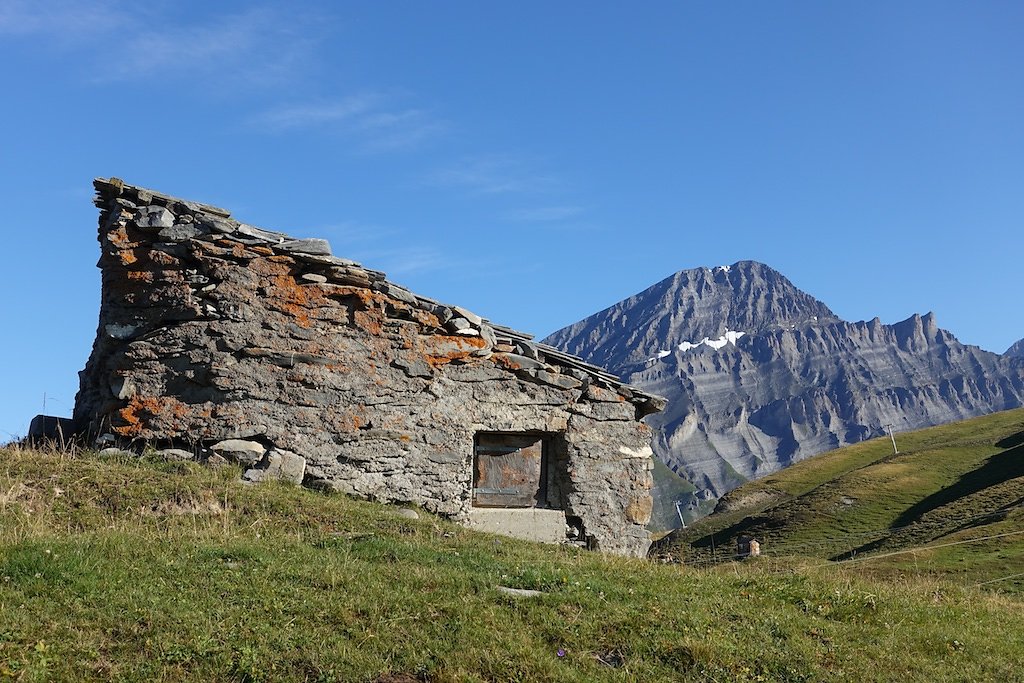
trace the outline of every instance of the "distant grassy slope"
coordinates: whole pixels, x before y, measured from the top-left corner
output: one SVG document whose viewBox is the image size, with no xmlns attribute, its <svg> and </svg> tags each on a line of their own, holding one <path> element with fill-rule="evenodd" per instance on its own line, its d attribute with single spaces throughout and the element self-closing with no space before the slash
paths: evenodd
<svg viewBox="0 0 1024 683">
<path fill-rule="evenodd" d="M 928 580 L 873 581 L 853 571 L 768 561 L 701 570 L 528 544 L 472 532 L 428 515 L 406 520 L 387 507 L 280 485 L 242 486 L 237 471 L 0 449 L 0 680 L 239 681 L 799 681 L 1008 681 L 1024 669 L 1024 605 L 1018 599 Z M 545 591 L 539 598 L 513 598 L 495 590 L 498 585 Z"/>
<path fill-rule="evenodd" d="M 719 511 L 672 538 L 671 554 L 702 562 L 711 554 L 712 545 L 731 550 L 735 536 L 746 531 L 762 539 L 765 552 L 838 559 L 887 552 L 928 544 L 937 545 L 995 534 L 1011 534 L 1024 529 L 1024 408 L 896 436 L 900 453 L 894 456 L 888 436 L 823 454 L 732 491 L 721 502 Z M 917 568 L 979 581 L 1005 576 L 1017 567 L 1024 573 L 1024 533 L 983 544 L 968 543 L 939 550 L 897 556 L 871 563 L 871 568 L 905 569 L 910 562 Z M 1024 578 L 1001 583 L 1002 588 L 1024 590 Z"/>
<path fill-rule="evenodd" d="M 710 513 L 714 505 L 713 501 L 700 500 L 695 496 L 696 488 L 688 481 L 673 471 L 655 457 L 653 475 L 654 485 L 652 492 L 654 503 L 651 521 L 647 527 L 657 536 L 681 526 L 678 512 L 682 514 L 687 525 L 699 517 Z M 679 512 L 676 507 L 677 501 L 679 505 Z"/>
</svg>

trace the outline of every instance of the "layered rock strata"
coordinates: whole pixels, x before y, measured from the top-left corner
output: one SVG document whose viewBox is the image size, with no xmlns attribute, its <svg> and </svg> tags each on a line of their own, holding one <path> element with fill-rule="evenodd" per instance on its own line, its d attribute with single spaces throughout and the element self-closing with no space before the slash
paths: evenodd
<svg viewBox="0 0 1024 683">
<path fill-rule="evenodd" d="M 565 510 L 570 535 L 606 552 L 642 555 L 650 544 L 645 525 L 651 513 L 651 432 L 639 419 L 664 407 L 659 398 L 624 384 L 605 371 L 458 307 L 441 304 L 388 281 L 383 274 L 332 254 L 324 240 L 302 240 L 238 222 L 227 211 L 109 180 L 96 180 L 102 292 L 98 335 L 81 381 L 74 417 L 78 430 L 126 445 L 146 445 L 215 462 L 240 462 L 250 480 L 279 477 L 379 501 L 409 503 L 457 519 L 467 519 L 473 507 L 475 437 L 488 433 L 533 434 L 544 441 L 544 499 L 537 504 Z"/>
<path fill-rule="evenodd" d="M 1015 407 L 1024 403 L 1024 360 L 961 344 L 952 334 L 938 327 L 933 315 L 916 315 L 896 324 L 842 321 L 821 302 L 798 289 L 780 273 L 760 263 L 745 261 L 729 266 L 683 270 L 640 293 L 551 335 L 546 341 L 619 373 L 625 380 L 669 398 L 667 410 L 646 420 L 656 431 L 654 446 L 657 456 L 699 488 L 687 505 L 708 510 L 710 501 L 748 479 L 761 477 L 809 456 L 885 433 L 889 424 L 897 433 Z"/>
</svg>

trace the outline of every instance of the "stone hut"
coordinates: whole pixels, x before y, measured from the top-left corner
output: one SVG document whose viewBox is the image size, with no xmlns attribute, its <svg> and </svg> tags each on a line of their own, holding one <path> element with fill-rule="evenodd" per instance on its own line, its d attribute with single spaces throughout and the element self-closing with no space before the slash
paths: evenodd
<svg viewBox="0 0 1024 683">
<path fill-rule="evenodd" d="M 73 419 L 77 431 L 130 448 L 171 449 L 179 457 L 238 461 L 250 481 L 275 476 L 382 502 L 409 503 L 461 521 L 533 537 L 540 535 L 618 554 L 645 555 L 650 542 L 646 527 L 652 508 L 650 431 L 640 418 L 664 408 L 664 400 L 625 385 L 605 371 L 461 308 L 425 298 L 387 280 L 384 274 L 332 255 L 326 240 L 296 238 L 238 222 L 225 210 L 111 180 L 96 179 L 102 287 L 98 334 L 82 377 Z"/>
<path fill-rule="evenodd" d="M 761 543 L 753 536 L 749 534 L 742 534 L 736 538 L 736 556 L 741 559 L 757 557 L 761 555 Z"/>
</svg>

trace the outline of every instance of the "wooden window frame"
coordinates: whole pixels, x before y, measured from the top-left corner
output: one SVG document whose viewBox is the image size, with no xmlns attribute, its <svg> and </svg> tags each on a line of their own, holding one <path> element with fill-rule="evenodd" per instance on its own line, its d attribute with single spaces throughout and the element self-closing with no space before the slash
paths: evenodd
<svg viewBox="0 0 1024 683">
<path fill-rule="evenodd" d="M 472 503 L 473 507 L 524 509 L 548 506 L 550 445 L 551 435 L 540 432 L 495 432 L 478 432 L 474 437 L 472 488 Z M 486 469 L 492 473 L 497 472 L 515 479 L 514 472 L 501 472 L 502 468 L 485 468 L 480 461 L 481 456 L 493 458 L 512 457 L 534 446 L 540 447 L 539 460 L 536 465 L 531 465 L 531 470 L 536 469 L 536 489 L 525 481 L 521 482 L 513 481 L 510 487 L 481 486 L 481 473 Z M 529 492 L 523 490 L 523 485 L 529 485 Z M 523 445 L 513 445 L 518 439 Z M 510 443 L 502 445 L 503 440 Z"/>
</svg>

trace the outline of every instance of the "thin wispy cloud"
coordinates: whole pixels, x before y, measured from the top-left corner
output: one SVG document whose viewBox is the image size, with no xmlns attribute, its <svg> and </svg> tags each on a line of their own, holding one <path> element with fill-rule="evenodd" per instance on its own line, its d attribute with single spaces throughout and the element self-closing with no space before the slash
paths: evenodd
<svg viewBox="0 0 1024 683">
<path fill-rule="evenodd" d="M 349 123 L 357 117 L 367 114 L 380 104 L 381 96 L 374 94 L 358 94 L 333 102 L 284 105 L 254 116 L 251 121 L 254 125 L 271 130 L 280 131 L 301 128 L 334 125 L 341 123 Z"/>
<path fill-rule="evenodd" d="M 580 216 L 584 211 L 583 207 L 577 206 L 550 206 L 527 209 L 522 209 L 509 212 L 505 217 L 508 221 L 530 223 L 546 223 L 563 221 Z"/>
<path fill-rule="evenodd" d="M 266 7 L 255 7 L 240 13 L 217 15 L 200 24 L 144 25 L 133 31 L 130 38 L 120 41 L 111 68 L 104 69 L 97 79 L 103 81 L 129 80 L 144 76 L 185 77 L 222 86 L 254 85 L 267 86 L 286 82 L 292 75 L 301 71 L 316 41 L 308 18 Z"/>
<path fill-rule="evenodd" d="M 422 108 L 401 108 L 400 97 L 373 92 L 355 94 L 335 100 L 282 105 L 255 115 L 249 120 L 252 126 L 268 132 L 281 132 L 308 129 L 331 132 L 359 139 L 359 148 L 366 152 L 385 152 L 413 147 L 445 130 L 446 125 Z"/>
<path fill-rule="evenodd" d="M 98 34 L 116 31 L 130 22 L 128 18 L 115 2 L 100 2 L 84 3 L 71 0 L 4 0 L 0 5 L 0 35 L 45 37 L 49 39 L 58 39 L 62 44 L 86 41 Z"/>
<path fill-rule="evenodd" d="M 371 244 L 382 239 L 389 239 L 398 233 L 395 229 L 372 224 L 368 224 L 351 221 L 342 222 L 318 227 L 314 230 L 315 234 L 328 234 L 332 236 L 332 244 L 341 244 L 354 247 L 360 245 Z"/>
<path fill-rule="evenodd" d="M 461 189 L 478 194 L 496 194 L 546 192 L 556 188 L 560 184 L 554 176 L 532 170 L 529 163 L 523 159 L 511 156 L 491 156 L 487 157 L 465 158 L 456 163 L 437 169 L 426 176 L 425 183 L 435 186 Z"/>
<path fill-rule="evenodd" d="M 76 55 L 75 69 L 80 69 L 84 80 L 95 83 L 125 82 L 157 78 L 168 80 L 187 78 L 193 87 L 269 86 L 288 81 L 307 65 L 319 34 L 317 27 L 326 23 L 320 18 L 261 4 L 236 13 L 214 12 L 197 21 L 185 13 L 174 14 L 175 5 L 157 6 L 113 0 L 86 2 L 67 0 L 0 0 L 0 34 L 32 39 L 37 50 L 64 50 Z"/>
<path fill-rule="evenodd" d="M 379 268 L 390 275 L 399 276 L 406 276 L 452 268 L 455 264 L 440 251 L 434 248 L 412 246 L 399 248 L 367 252 L 363 257 L 367 265 L 374 268 Z"/>
<path fill-rule="evenodd" d="M 373 114 L 358 122 L 358 128 L 365 134 L 364 151 L 371 152 L 381 152 L 394 151 L 416 147 L 422 143 L 443 133 L 449 128 L 447 123 L 435 118 L 427 111 L 420 109 L 410 109 L 397 112 L 381 112 Z"/>
<path fill-rule="evenodd" d="M 334 253 L 342 257 L 357 261 L 370 268 L 384 271 L 390 275 L 408 275 L 441 270 L 452 267 L 454 263 L 444 252 L 436 248 L 410 242 L 408 236 L 396 228 L 347 221 L 341 223 L 310 229 L 307 233 L 329 237 Z"/>
</svg>

